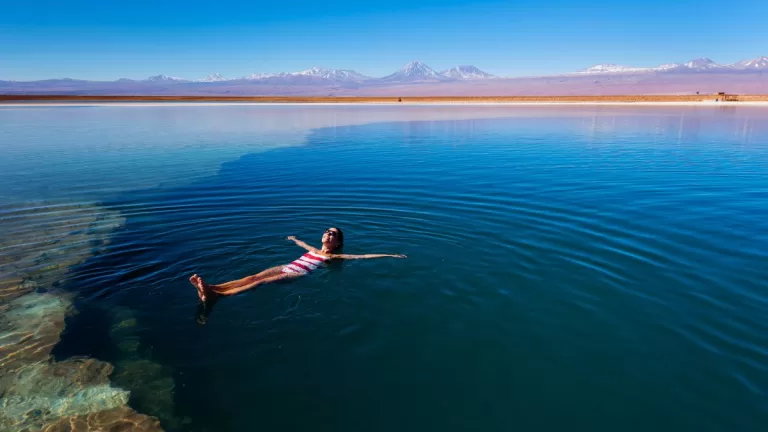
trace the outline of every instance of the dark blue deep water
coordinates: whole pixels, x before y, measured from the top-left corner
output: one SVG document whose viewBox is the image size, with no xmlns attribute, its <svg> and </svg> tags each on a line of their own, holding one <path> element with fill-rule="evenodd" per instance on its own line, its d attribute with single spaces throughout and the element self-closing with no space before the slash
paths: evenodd
<svg viewBox="0 0 768 432">
<path fill-rule="evenodd" d="M 81 107 L 0 111 L 3 132 L 0 197 L 6 218 L 26 208 L 90 202 L 125 218 L 98 254 L 73 267 L 59 288 L 75 293 L 75 309 L 55 353 L 58 358 L 87 354 L 117 365 L 113 384 L 132 390 L 131 406 L 159 417 L 167 429 L 189 431 L 514 431 L 764 431 L 768 425 L 768 109 L 757 107 L 351 107 L 157 106 L 153 107 Z M 345 230 L 345 253 L 405 253 L 409 258 L 355 261 L 335 265 L 293 283 L 265 286 L 202 309 L 187 278 L 195 272 L 212 282 L 223 282 L 291 261 L 303 252 L 284 237 L 294 235 L 314 245 L 329 225 Z"/>
</svg>

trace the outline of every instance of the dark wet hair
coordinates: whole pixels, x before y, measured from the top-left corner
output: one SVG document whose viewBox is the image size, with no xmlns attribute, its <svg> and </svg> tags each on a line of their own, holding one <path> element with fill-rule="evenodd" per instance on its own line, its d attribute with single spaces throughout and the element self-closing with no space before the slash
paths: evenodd
<svg viewBox="0 0 768 432">
<path fill-rule="evenodd" d="M 341 229 L 337 227 L 332 227 L 328 229 L 333 229 L 337 231 L 338 235 L 337 236 L 337 245 L 334 250 L 335 251 L 339 250 L 343 248 L 344 242 L 344 235 Z"/>
</svg>

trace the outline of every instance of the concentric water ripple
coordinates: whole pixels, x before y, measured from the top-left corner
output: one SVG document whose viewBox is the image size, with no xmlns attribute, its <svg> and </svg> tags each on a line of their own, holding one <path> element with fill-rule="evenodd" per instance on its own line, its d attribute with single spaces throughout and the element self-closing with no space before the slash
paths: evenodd
<svg viewBox="0 0 768 432">
<path fill-rule="evenodd" d="M 53 128 L 48 138 L 94 150 L 110 144 L 87 141 L 92 137 L 134 127 L 155 144 L 121 144 L 132 150 L 123 162 L 59 150 L 71 165 L 61 183 L 34 200 L 9 199 L 0 206 L 0 260 L 4 275 L 28 275 L 52 265 L 65 265 L 68 276 L 56 284 L 76 294 L 80 312 L 70 323 L 58 355 L 92 355 L 118 364 L 139 355 L 172 369 L 174 412 L 158 412 L 167 427 L 182 430 L 317 429 L 470 429 L 701 430 L 757 430 L 768 421 L 768 272 L 768 128 L 768 112 L 665 111 L 577 112 L 529 113 L 504 107 L 480 120 L 409 122 L 386 123 L 391 107 L 380 117 L 371 109 L 368 126 L 317 128 L 298 148 L 271 141 L 256 128 L 227 131 L 209 119 L 185 132 L 183 115 L 176 111 L 151 125 L 133 115 L 123 125 L 110 113 L 107 126 L 82 117 L 83 136 L 64 128 Z M 291 234 L 314 244 L 327 226 L 341 226 L 347 238 L 345 253 L 406 253 L 408 260 L 350 261 L 289 285 L 268 286 L 216 304 L 203 328 L 196 323 L 196 296 L 186 277 L 197 272 L 213 283 L 236 279 L 294 259 L 301 251 L 284 239 Z M 241 151 L 249 145 L 227 145 L 221 151 L 231 156 L 219 168 L 206 165 L 216 130 L 222 142 L 265 142 L 271 150 Z M 99 328 L 115 308 L 130 311 L 134 323 L 129 341 Z M 148 375 L 132 383 L 136 408 L 151 409 L 151 384 L 160 375 Z M 260 115 L 252 106 L 228 110 L 221 124 Z M 282 110 L 286 124 L 303 124 L 311 114 Z M 15 182 L 2 196 L 48 188 Z M 68 260 L 68 255 L 86 248 L 94 254 L 89 260 Z M 177 125 L 160 138 L 154 134 L 168 121 Z M 53 183 L 45 166 L 35 165 L 40 178 Z M 325 107 L 341 119 L 348 109 Z M 167 163 L 173 179 L 155 170 Z"/>
</svg>

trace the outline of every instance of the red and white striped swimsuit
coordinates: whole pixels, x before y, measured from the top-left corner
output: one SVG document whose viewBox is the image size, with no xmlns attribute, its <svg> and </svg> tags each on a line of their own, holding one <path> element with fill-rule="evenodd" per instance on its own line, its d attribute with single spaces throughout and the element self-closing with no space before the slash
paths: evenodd
<svg viewBox="0 0 768 432">
<path fill-rule="evenodd" d="M 303 255 L 289 264 L 283 267 L 282 272 L 291 274 L 306 275 L 321 265 L 330 260 L 330 258 L 314 252 L 308 252 Z"/>
</svg>

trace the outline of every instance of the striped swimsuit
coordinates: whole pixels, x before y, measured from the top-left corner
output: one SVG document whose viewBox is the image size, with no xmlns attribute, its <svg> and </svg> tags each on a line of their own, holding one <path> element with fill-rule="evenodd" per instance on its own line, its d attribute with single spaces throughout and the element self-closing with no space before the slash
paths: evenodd
<svg viewBox="0 0 768 432">
<path fill-rule="evenodd" d="M 324 263 L 330 260 L 330 258 L 314 252 L 308 252 L 303 255 L 289 264 L 284 266 L 282 270 L 283 273 L 302 275 L 306 275 Z"/>
</svg>

